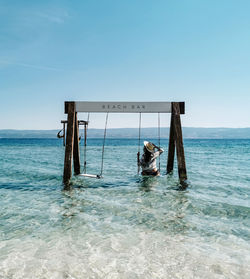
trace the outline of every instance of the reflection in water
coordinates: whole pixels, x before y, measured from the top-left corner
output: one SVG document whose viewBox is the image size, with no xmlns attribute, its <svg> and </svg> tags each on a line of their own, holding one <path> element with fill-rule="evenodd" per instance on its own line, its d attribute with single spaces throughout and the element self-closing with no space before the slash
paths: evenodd
<svg viewBox="0 0 250 279">
<path fill-rule="evenodd" d="M 60 206 L 61 214 L 61 225 L 64 230 L 70 230 L 79 225 L 85 225 L 89 226 L 95 231 L 110 231 L 111 227 L 116 232 L 123 231 L 123 226 L 136 226 L 152 231 L 166 232 L 169 235 L 186 234 L 191 227 L 186 216 L 186 211 L 190 203 L 186 192 L 181 192 L 177 191 L 173 188 L 167 188 L 168 177 L 164 176 L 161 177 L 137 177 L 138 188 L 135 188 L 122 185 L 116 187 L 112 186 L 105 188 L 101 187 L 77 188 L 75 184 L 71 191 L 63 191 L 63 201 Z"/>
<path fill-rule="evenodd" d="M 73 186 L 70 191 L 62 191 L 62 198 L 60 206 L 60 213 L 61 217 L 59 223 L 60 221 L 60 226 L 62 227 L 63 231 L 72 230 L 81 224 L 85 224 L 86 223 L 85 219 L 80 217 L 79 215 L 80 213 L 85 211 L 85 201 L 82 195 L 79 195 L 79 191 L 83 192 L 83 190 L 75 189 L 74 190 L 74 186 Z"/>
<path fill-rule="evenodd" d="M 158 177 L 143 176 L 139 178 L 138 183 L 140 183 L 139 189 L 143 191 L 148 192 L 150 191 L 157 185 L 158 181 L 157 182 Z"/>
<path fill-rule="evenodd" d="M 172 218 L 168 218 L 168 226 L 169 224 L 171 231 L 175 233 L 174 234 L 178 233 L 185 234 L 190 230 L 191 226 L 188 221 L 187 214 L 187 209 L 190 203 L 187 196 L 185 192 L 179 192 L 175 197 L 173 201 L 172 199 L 173 205 Z"/>
</svg>

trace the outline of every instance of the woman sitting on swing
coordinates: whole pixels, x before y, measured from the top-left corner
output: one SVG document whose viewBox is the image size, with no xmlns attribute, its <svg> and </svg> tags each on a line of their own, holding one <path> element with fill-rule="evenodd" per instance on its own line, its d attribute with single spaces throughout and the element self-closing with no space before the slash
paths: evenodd
<svg viewBox="0 0 250 279">
<path fill-rule="evenodd" d="M 156 158 L 161 155 L 164 150 L 158 147 L 152 143 L 147 141 L 144 141 L 144 148 L 143 150 L 144 152 L 139 162 L 139 166 L 141 166 L 142 170 L 141 174 L 145 176 L 156 176 L 160 175 L 160 173 L 156 166 Z M 156 152 L 155 150 L 156 148 Z"/>
</svg>

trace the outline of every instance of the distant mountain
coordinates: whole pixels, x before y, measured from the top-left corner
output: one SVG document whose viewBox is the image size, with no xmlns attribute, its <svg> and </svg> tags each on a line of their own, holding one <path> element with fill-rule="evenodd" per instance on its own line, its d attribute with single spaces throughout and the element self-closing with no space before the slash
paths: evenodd
<svg viewBox="0 0 250 279">
<path fill-rule="evenodd" d="M 250 128 L 201 128 L 183 127 L 183 137 L 185 138 L 206 139 L 204 138 L 215 139 L 250 139 Z M 0 138 L 56 138 L 58 130 L 0 130 Z M 107 129 L 107 138 L 138 138 L 138 128 L 116 128 L 112 129 Z M 141 138 L 154 138 L 158 136 L 158 128 L 141 128 Z M 88 129 L 88 137 L 93 138 L 99 138 L 103 137 L 103 129 Z M 162 139 L 169 136 L 169 128 L 163 127 L 160 131 Z"/>
</svg>

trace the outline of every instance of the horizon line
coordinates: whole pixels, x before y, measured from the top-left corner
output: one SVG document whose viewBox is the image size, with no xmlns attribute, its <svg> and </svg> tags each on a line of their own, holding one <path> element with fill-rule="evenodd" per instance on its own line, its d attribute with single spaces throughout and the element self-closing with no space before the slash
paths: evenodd
<svg viewBox="0 0 250 279">
<path fill-rule="evenodd" d="M 250 125 L 249 127 L 212 127 L 198 127 L 186 126 L 182 126 L 182 128 L 202 129 L 250 129 Z M 21 129 L 9 128 L 5 128 L 1 129 L 0 127 L 0 131 L 8 130 L 9 131 L 51 131 L 60 129 L 61 128 L 45 129 Z M 119 128 L 116 127 L 112 128 L 107 128 L 107 130 L 116 129 L 139 129 L 136 127 L 121 127 Z M 143 127 L 140 129 L 158 129 L 158 127 Z M 105 128 L 88 128 L 88 130 L 102 130 Z M 170 126 L 164 126 L 159 128 L 163 129 L 166 128 L 170 128 Z"/>
</svg>

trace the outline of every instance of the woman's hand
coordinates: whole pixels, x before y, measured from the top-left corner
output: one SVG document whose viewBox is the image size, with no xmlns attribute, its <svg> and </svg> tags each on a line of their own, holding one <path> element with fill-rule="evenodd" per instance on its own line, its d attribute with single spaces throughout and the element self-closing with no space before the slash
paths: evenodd
<svg viewBox="0 0 250 279">
<path fill-rule="evenodd" d="M 151 144 L 158 150 L 160 150 L 160 148 L 153 143 Z"/>
<path fill-rule="evenodd" d="M 160 148 L 154 144 L 152 143 L 153 146 L 159 151 L 160 151 L 161 154 L 164 150 L 161 148 Z"/>
</svg>

